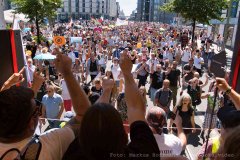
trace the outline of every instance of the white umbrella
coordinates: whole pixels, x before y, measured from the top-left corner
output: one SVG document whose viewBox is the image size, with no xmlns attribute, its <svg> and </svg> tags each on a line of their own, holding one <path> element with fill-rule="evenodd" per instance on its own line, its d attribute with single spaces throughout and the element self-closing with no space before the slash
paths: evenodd
<svg viewBox="0 0 240 160">
<path fill-rule="evenodd" d="M 36 60 L 53 60 L 57 57 L 54 55 L 52 55 L 48 53 L 43 53 L 38 55 L 37 55 L 33 58 Z"/>
</svg>

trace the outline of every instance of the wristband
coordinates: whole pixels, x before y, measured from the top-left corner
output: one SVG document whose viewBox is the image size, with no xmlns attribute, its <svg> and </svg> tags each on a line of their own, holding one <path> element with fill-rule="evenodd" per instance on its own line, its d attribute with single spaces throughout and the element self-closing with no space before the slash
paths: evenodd
<svg viewBox="0 0 240 160">
<path fill-rule="evenodd" d="M 230 94 L 232 89 L 232 87 L 229 88 L 225 91 L 226 95 Z"/>
</svg>

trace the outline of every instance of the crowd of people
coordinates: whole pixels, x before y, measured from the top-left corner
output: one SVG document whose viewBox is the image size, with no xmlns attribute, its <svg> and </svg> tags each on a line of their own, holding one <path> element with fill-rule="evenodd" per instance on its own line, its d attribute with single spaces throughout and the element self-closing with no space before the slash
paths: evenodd
<svg viewBox="0 0 240 160">
<path fill-rule="evenodd" d="M 33 38 L 35 31 L 34 27 L 24 35 L 23 39 L 25 43 L 25 54 L 27 61 L 27 66 L 18 73 L 14 73 L 4 84 L 1 89 L 0 96 L 0 159 L 35 159 L 52 160 L 67 159 L 71 160 L 78 159 L 152 159 L 186 159 L 184 151 L 188 142 L 189 134 L 196 134 L 197 129 L 194 117 L 198 111 L 198 107 L 202 105 L 202 99 L 208 99 L 201 134 L 204 144 L 198 154 L 199 159 L 209 158 L 214 159 L 240 159 L 238 143 L 239 139 L 240 111 L 240 95 L 233 90 L 227 83 L 228 73 L 225 74 L 225 79 L 212 76 L 210 68 L 212 59 L 216 53 L 212 47 L 213 39 L 212 33 L 209 37 L 204 30 L 200 30 L 192 42 L 190 29 L 157 23 L 131 22 L 126 26 L 115 26 L 113 21 L 105 21 L 100 24 L 93 21 L 78 21 L 70 24 L 57 24 L 52 27 L 41 28 L 41 36 L 46 38 L 37 44 Z M 52 42 L 53 36 L 65 36 L 66 44 L 59 46 Z M 35 59 L 40 54 L 55 55 L 56 59 Z M 30 88 L 19 86 L 23 79 L 25 73 Z M 209 134 L 213 129 L 217 129 L 217 136 L 210 138 Z M 43 134 L 33 137 L 37 127 Z M 202 89 L 210 84 L 207 92 Z"/>
</svg>

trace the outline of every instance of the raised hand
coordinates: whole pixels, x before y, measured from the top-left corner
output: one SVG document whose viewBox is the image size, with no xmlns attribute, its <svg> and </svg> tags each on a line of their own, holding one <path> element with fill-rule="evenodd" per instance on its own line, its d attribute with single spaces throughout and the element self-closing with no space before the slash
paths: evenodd
<svg viewBox="0 0 240 160">
<path fill-rule="evenodd" d="M 120 67 L 122 71 L 123 75 L 130 75 L 132 70 L 132 66 L 133 66 L 131 59 L 129 58 L 127 50 L 125 49 L 121 55 L 120 58 Z"/>
<path fill-rule="evenodd" d="M 226 80 L 222 78 L 216 78 L 216 82 L 217 86 L 220 90 L 224 92 L 228 90 L 230 87 Z"/>
<path fill-rule="evenodd" d="M 63 55 L 57 48 L 55 52 L 57 54 L 57 58 L 55 59 L 55 63 L 54 61 L 56 67 L 59 72 L 63 74 L 63 76 L 64 76 L 69 73 L 73 73 L 71 71 L 72 66 L 72 62 L 71 58 L 67 57 L 69 56 Z"/>
<path fill-rule="evenodd" d="M 22 68 L 19 73 L 14 73 L 4 84 L 0 90 L 1 91 L 7 90 L 8 89 L 12 86 L 20 83 L 24 81 L 25 79 L 23 77 L 23 73 L 25 69 L 26 68 Z"/>
<path fill-rule="evenodd" d="M 25 79 L 23 77 L 23 73 L 25 70 L 24 66 L 19 72 L 20 73 L 14 73 L 8 80 L 11 85 L 15 85 L 24 81 Z"/>
<path fill-rule="evenodd" d="M 112 90 L 112 89 L 114 86 L 114 80 L 112 79 L 107 78 L 109 77 L 104 77 L 102 81 L 102 86 L 104 91 L 107 90 Z"/>
</svg>

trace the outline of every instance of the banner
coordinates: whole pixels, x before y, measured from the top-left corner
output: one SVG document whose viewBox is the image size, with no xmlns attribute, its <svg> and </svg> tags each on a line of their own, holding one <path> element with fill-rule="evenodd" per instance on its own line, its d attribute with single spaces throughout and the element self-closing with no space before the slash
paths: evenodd
<svg viewBox="0 0 240 160">
<path fill-rule="evenodd" d="M 82 37 L 70 37 L 70 41 L 71 45 L 73 43 L 78 43 L 82 44 Z"/>
<path fill-rule="evenodd" d="M 116 26 L 119 26 L 128 25 L 128 21 L 126 20 L 122 20 L 118 18 L 117 17 Z"/>
</svg>

